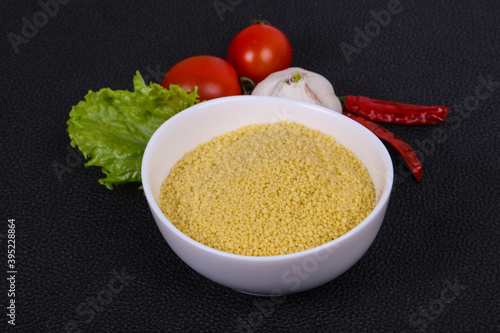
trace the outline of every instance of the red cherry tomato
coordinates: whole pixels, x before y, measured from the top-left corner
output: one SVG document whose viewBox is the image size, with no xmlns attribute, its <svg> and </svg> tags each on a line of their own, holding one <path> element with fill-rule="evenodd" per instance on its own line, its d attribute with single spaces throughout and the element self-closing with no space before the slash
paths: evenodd
<svg viewBox="0 0 500 333">
<path fill-rule="evenodd" d="M 173 66 L 166 74 L 161 85 L 166 88 L 169 88 L 170 84 L 178 84 L 181 88 L 193 91 L 196 85 L 198 88 L 198 94 L 200 97 L 200 101 L 212 99 L 225 96 L 240 95 L 241 89 L 237 72 L 226 60 L 214 56 L 204 55 L 190 57 L 183 60 Z"/>
<path fill-rule="evenodd" d="M 227 54 L 227 60 L 231 63 L 238 73 L 240 77 L 246 77 L 257 83 L 261 81 L 274 72 L 285 69 L 290 67 L 292 62 L 292 48 L 290 42 L 283 32 L 276 28 L 267 24 L 254 24 L 244 29 L 234 37 L 229 46 Z"/>
</svg>

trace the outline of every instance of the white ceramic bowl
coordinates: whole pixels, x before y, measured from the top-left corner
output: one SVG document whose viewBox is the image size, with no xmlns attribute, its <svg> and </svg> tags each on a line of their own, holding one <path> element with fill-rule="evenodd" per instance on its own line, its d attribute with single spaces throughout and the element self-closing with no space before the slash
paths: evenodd
<svg viewBox="0 0 500 333">
<path fill-rule="evenodd" d="M 393 166 L 388 152 L 380 140 L 368 130 L 354 121 L 340 114 L 316 105 L 281 98 L 257 96 L 233 96 L 203 102 L 185 110 L 165 122 L 154 134 L 147 145 L 142 164 L 142 183 L 150 209 L 159 229 L 170 246 L 181 259 L 196 271 L 215 282 L 242 292 L 263 295 L 283 295 L 307 290 L 321 285 L 332 280 L 346 271 L 360 259 L 372 243 L 378 232 L 385 214 L 391 191 L 393 180 Z M 159 205 L 160 187 L 174 165 L 188 151 L 218 135 L 237 129 L 247 124 L 277 122 L 282 120 L 295 121 L 334 136 L 338 142 L 352 151 L 364 164 L 373 179 L 376 191 L 377 205 L 368 217 L 356 227 L 341 237 L 315 248 L 293 254 L 264 257 L 255 257 L 231 254 L 214 249 L 201 244 L 182 233 L 164 216 Z"/>
</svg>

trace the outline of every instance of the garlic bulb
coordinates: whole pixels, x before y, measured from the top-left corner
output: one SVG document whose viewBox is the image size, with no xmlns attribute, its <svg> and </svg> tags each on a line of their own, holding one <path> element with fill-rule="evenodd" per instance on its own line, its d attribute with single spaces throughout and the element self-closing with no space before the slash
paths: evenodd
<svg viewBox="0 0 500 333">
<path fill-rule="evenodd" d="M 282 97 L 311 103 L 323 106 L 337 112 L 342 113 L 342 105 L 335 93 L 332 85 L 327 79 L 319 74 L 297 67 L 293 67 L 270 74 L 268 77 L 256 85 L 251 95 L 256 95 Z"/>
</svg>

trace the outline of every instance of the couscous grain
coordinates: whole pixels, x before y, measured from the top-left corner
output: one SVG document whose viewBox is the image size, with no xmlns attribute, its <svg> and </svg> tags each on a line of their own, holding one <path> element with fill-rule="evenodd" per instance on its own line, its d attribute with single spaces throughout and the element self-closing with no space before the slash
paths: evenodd
<svg viewBox="0 0 500 333">
<path fill-rule="evenodd" d="M 353 153 L 336 142 L 333 137 L 295 122 L 282 121 L 278 123 L 248 125 L 234 131 L 218 136 L 187 153 L 173 168 L 161 187 L 160 204 L 164 214 L 179 230 L 195 240 L 210 247 L 230 253 L 252 256 L 271 256 L 294 253 L 318 246 L 341 236 L 359 224 L 375 208 L 375 192 L 372 180 L 366 169 Z"/>
</svg>

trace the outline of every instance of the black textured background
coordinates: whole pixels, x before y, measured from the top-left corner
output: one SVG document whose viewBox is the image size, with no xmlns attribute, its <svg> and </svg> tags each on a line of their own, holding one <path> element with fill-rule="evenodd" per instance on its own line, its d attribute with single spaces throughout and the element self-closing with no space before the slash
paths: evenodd
<svg viewBox="0 0 500 333">
<path fill-rule="evenodd" d="M 356 29 L 374 28 L 372 11 L 381 11 L 397 0 L 357 1 L 254 1 L 229 0 L 213 1 L 101 1 L 60 1 L 56 13 L 43 22 L 42 3 L 55 1 L 1 1 L 0 17 L 1 35 L 0 48 L 1 212 L 0 327 L 14 328 L 7 324 L 7 219 L 16 219 L 16 329 L 21 332 L 463 332 L 500 332 L 500 204 L 500 133 L 499 129 L 500 85 L 500 2 L 484 0 L 468 1 L 400 1 L 398 13 L 367 42 L 356 39 Z M 392 150 L 396 181 L 384 223 L 372 247 L 356 265 L 337 279 L 317 289 L 272 301 L 235 292 L 199 276 L 179 260 L 163 239 L 150 214 L 144 197 L 135 184 L 121 186 L 112 191 L 97 183 L 101 170 L 83 167 L 83 158 L 70 148 L 66 127 L 69 111 L 88 91 L 102 88 L 131 89 L 134 72 L 139 69 L 146 78 L 157 83 L 174 63 L 191 55 L 208 54 L 224 57 L 231 38 L 259 13 L 287 34 L 294 50 L 293 65 L 321 73 L 331 81 L 339 95 L 350 94 L 423 105 L 444 104 L 453 109 L 446 123 L 427 127 L 386 126 L 419 150 L 425 170 L 421 184 L 414 181 Z M 26 20 L 32 22 L 35 15 L 41 27 L 15 49 L 8 36 L 21 35 Z M 357 44 L 360 52 L 345 57 L 340 43 Z M 227 4 L 227 10 L 219 15 L 215 4 Z"/>
</svg>

